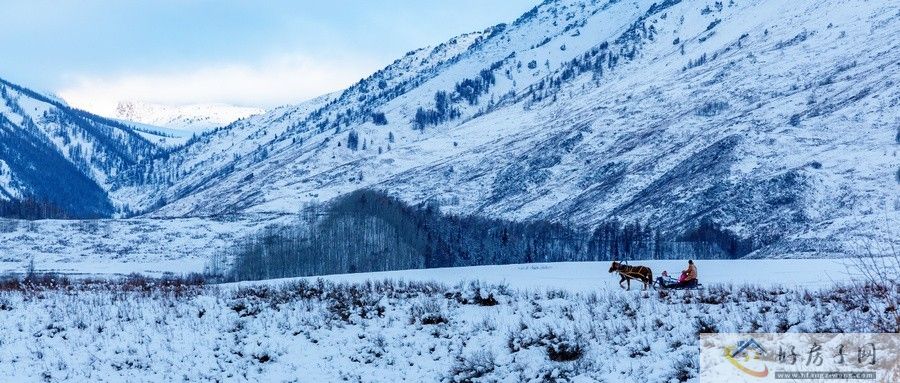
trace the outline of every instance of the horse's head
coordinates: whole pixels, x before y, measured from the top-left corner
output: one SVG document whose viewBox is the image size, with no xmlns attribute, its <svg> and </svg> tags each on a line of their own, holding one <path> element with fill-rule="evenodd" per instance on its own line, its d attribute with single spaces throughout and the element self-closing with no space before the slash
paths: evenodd
<svg viewBox="0 0 900 383">
<path fill-rule="evenodd" d="M 609 273 L 612 273 L 619 269 L 620 263 L 616 261 L 613 261 L 609 270 Z"/>
</svg>

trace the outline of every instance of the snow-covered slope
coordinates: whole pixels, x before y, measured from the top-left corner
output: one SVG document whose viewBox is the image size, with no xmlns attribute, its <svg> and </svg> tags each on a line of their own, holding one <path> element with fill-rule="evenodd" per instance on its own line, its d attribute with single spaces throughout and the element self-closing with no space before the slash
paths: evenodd
<svg viewBox="0 0 900 383">
<path fill-rule="evenodd" d="M 113 195 L 136 206 L 142 206 L 146 209 L 152 210 L 169 202 L 185 197 L 208 184 L 217 184 L 224 175 L 233 173 L 235 166 L 243 161 L 257 162 L 265 157 L 267 150 L 266 145 L 285 133 L 290 126 L 284 123 L 288 116 L 303 116 L 330 102 L 335 95 L 324 95 L 296 106 L 276 108 L 271 112 L 251 118 L 256 123 L 248 124 L 245 119 L 237 121 L 227 126 L 218 128 L 201 135 L 192 136 L 184 145 L 162 157 L 155 158 L 137 169 L 146 176 L 145 182 L 112 191 Z M 187 215 L 214 215 L 199 212 Z M 296 213 L 298 209 L 288 209 L 287 213 Z M 183 182 L 189 177 L 192 182 Z"/>
<path fill-rule="evenodd" d="M 242 212 L 294 212 L 303 202 L 326 199 L 362 187 L 378 187 L 410 201 L 437 201 L 448 211 L 521 219 L 545 218 L 589 225 L 611 219 L 636 220 L 678 233 L 709 219 L 740 235 L 770 246 L 759 254 L 847 251 L 847 244 L 865 241 L 896 242 L 900 218 L 896 132 L 900 99 L 900 67 L 897 60 L 900 6 L 890 1 L 678 1 L 586 2 L 547 1 L 513 22 L 454 39 L 437 47 L 415 51 L 337 95 L 255 116 L 195 140 L 167 161 L 154 164 L 153 174 L 177 174 L 170 185 L 145 187 L 142 203 L 168 202 L 154 216 L 184 216 Z"/>
<path fill-rule="evenodd" d="M 131 121 L 143 124 L 192 133 L 202 132 L 210 129 L 227 125 L 239 119 L 263 113 L 264 109 L 247 107 L 241 107 L 224 104 L 202 104 L 178 106 L 173 106 L 137 101 L 123 101 L 118 103 L 113 116 L 108 116 L 117 119 Z"/>
<path fill-rule="evenodd" d="M 133 131 L 129 126 L 72 108 L 60 101 L 0 79 L 0 168 L 0 202 L 28 200 L 47 205 L 44 209 L 58 209 L 68 216 L 105 216 L 128 207 L 108 198 L 107 191 L 126 183 L 134 182 L 133 172 L 140 162 L 159 154 L 161 150 Z"/>
<path fill-rule="evenodd" d="M 191 138 L 182 145 L 154 155 L 139 155 L 127 166 L 88 167 L 86 172 L 116 204 L 147 212 L 151 218 L 210 216 L 253 213 L 294 213 L 306 202 L 326 200 L 362 187 L 380 188 L 409 202 L 436 201 L 445 211 L 518 219 L 540 218 L 589 226 L 613 219 L 639 222 L 679 235 L 709 221 L 756 244 L 758 256 L 807 253 L 846 253 L 872 243 L 900 244 L 900 194 L 897 135 L 900 70 L 896 54 L 900 29 L 900 5 L 890 1 L 805 0 L 788 4 L 780 1 L 593 1 L 555 0 L 542 3 L 513 22 L 453 38 L 442 45 L 415 50 L 344 91 L 243 119 Z M 0 167 L 0 180 L 17 179 L 10 164 Z"/>
<path fill-rule="evenodd" d="M 185 144 L 197 134 L 186 130 L 168 128 L 152 125 L 145 124 L 127 120 L 116 120 L 128 126 L 135 132 L 142 137 L 158 146 L 165 148 L 176 148 Z"/>
</svg>

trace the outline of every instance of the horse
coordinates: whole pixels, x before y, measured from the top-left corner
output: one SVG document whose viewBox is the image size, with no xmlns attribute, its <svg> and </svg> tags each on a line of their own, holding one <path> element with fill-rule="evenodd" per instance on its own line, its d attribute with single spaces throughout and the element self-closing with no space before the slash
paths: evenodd
<svg viewBox="0 0 900 383">
<path fill-rule="evenodd" d="M 644 283 L 644 289 L 646 289 L 652 285 L 653 281 L 653 274 L 651 268 L 644 266 L 634 266 L 624 265 L 619 262 L 613 261 L 608 273 L 618 272 L 621 277 L 620 285 L 624 290 L 626 287 L 623 283 L 627 282 L 627 290 L 630 290 L 630 283 L 631 279 L 636 279 Z"/>
</svg>

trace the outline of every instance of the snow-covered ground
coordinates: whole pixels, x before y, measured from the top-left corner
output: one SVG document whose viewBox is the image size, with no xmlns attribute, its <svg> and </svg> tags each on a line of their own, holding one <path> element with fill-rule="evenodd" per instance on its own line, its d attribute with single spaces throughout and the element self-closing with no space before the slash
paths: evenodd
<svg viewBox="0 0 900 383">
<path fill-rule="evenodd" d="M 600 290 L 619 289 L 619 276 L 607 273 L 611 262 L 567 262 L 563 263 L 552 263 L 465 267 L 334 275 L 321 277 L 329 281 L 358 283 L 373 280 L 391 279 L 396 280 L 425 282 L 429 281 L 452 285 L 457 283 L 475 280 L 491 284 L 502 284 L 514 289 L 560 289 L 570 291 L 586 292 Z M 857 277 L 859 263 L 854 259 L 761 259 L 757 260 L 698 260 L 699 279 L 705 284 L 722 284 L 795 287 L 802 288 L 831 288 L 837 283 L 845 283 Z M 664 269 L 676 278 L 687 265 L 687 260 L 651 260 L 630 262 L 631 265 L 642 265 L 650 267 L 656 278 Z M 632 281 L 632 290 L 641 290 L 641 283 Z"/>
<path fill-rule="evenodd" d="M 0 219 L 0 272 L 22 272 L 33 262 L 35 269 L 44 272 L 56 272 L 70 274 L 125 274 L 133 272 L 148 274 L 203 272 L 206 264 L 213 255 L 223 253 L 231 249 L 240 238 L 270 225 L 284 224 L 290 220 L 289 216 L 246 216 L 233 217 L 168 219 L 164 220 L 136 218 L 132 219 L 78 220 L 49 220 L 33 221 Z"/>
<path fill-rule="evenodd" d="M 191 256 L 180 259 L 160 259 L 149 261 L 137 261 L 107 260 L 72 262 L 62 261 L 36 261 L 34 265 L 36 271 L 44 273 L 57 273 L 72 276 L 80 276 L 99 277 L 131 274 L 136 273 L 151 276 L 158 276 L 169 273 L 178 274 L 195 272 L 199 273 L 203 272 L 208 263 L 208 259 L 201 257 Z M 7 273 L 14 273 L 18 274 L 25 273 L 31 265 L 31 261 L 6 262 L 0 261 L 0 274 Z"/>
<path fill-rule="evenodd" d="M 476 280 L 486 283 L 506 285 L 514 289 L 560 289 L 577 292 L 619 289 L 619 277 L 608 273 L 610 262 L 599 262 L 566 262 L 427 269 L 332 275 L 318 277 L 281 279 L 258 282 L 243 282 L 236 285 L 284 283 L 300 279 L 314 280 L 320 278 L 335 282 L 361 283 L 370 280 L 392 280 L 418 282 L 434 282 L 451 285 Z M 231 232 L 219 227 L 219 231 L 196 237 L 196 244 L 189 246 L 190 256 L 165 256 L 166 248 L 155 248 L 165 236 L 160 234 L 147 241 L 127 241 L 142 246 L 135 254 L 123 254 L 119 259 L 85 256 L 66 258 L 48 255 L 33 257 L 35 269 L 42 272 L 98 276 L 137 273 L 148 275 L 195 273 L 203 273 L 209 265 L 210 256 L 215 252 L 225 251 L 226 247 L 221 243 Z M 701 281 L 706 284 L 721 284 L 794 287 L 803 288 L 829 288 L 838 283 L 845 283 L 858 277 L 859 260 L 850 258 L 800 259 L 696 260 Z M 642 265 L 650 267 L 657 278 L 664 269 L 676 277 L 687 265 L 687 260 L 648 260 L 630 262 L 631 265 Z M 0 272 L 24 273 L 31 264 L 31 258 L 26 257 L 18 260 L 0 260 Z M 640 290 L 643 285 L 633 280 L 631 289 Z"/>
<path fill-rule="evenodd" d="M 820 268 L 814 262 L 750 261 L 726 269 L 717 263 L 700 263 L 701 278 L 708 278 L 705 288 L 697 291 L 625 292 L 610 288 L 587 291 L 592 282 L 608 288 L 614 283 L 600 264 L 570 264 L 469 268 L 329 277 L 325 279 L 246 283 L 221 287 L 143 288 L 139 282 L 85 287 L 17 290 L 0 283 L 0 375 L 10 381 L 201 381 L 402 382 L 697 382 L 699 363 L 698 332 L 887 332 L 893 321 L 883 302 L 870 299 L 870 291 L 826 287 L 809 276 L 825 280 L 839 269 L 832 263 Z M 747 281 L 753 272 L 766 272 L 821 288 L 731 286 L 711 283 L 728 279 Z M 404 276 L 407 280 L 475 280 L 505 282 L 523 291 L 481 282 L 447 285 L 425 282 L 377 282 L 344 284 L 327 280 L 362 280 Z M 774 275 L 764 278 L 765 284 L 774 282 Z M 658 264 L 675 268 L 678 262 Z"/>
</svg>

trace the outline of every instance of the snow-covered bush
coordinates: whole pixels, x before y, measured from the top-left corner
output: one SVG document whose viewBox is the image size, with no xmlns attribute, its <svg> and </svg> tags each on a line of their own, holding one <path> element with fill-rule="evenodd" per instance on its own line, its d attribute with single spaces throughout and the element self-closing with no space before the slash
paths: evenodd
<svg viewBox="0 0 900 383">
<path fill-rule="evenodd" d="M 558 333 L 551 331 L 544 335 L 548 357 L 551 361 L 562 362 L 574 361 L 582 357 L 585 351 L 584 341 L 579 337 L 567 332 Z"/>
<path fill-rule="evenodd" d="M 445 293 L 446 298 L 455 300 L 459 303 L 464 305 L 473 304 L 481 306 L 493 306 L 501 303 L 496 299 L 501 296 L 509 295 L 509 291 L 508 287 L 504 285 L 492 286 L 483 286 L 481 282 L 476 280 L 465 284 L 458 284 L 453 291 Z"/>
<path fill-rule="evenodd" d="M 479 379 L 484 377 L 495 370 L 496 366 L 495 356 L 490 350 L 478 350 L 471 353 L 457 356 L 449 372 L 447 381 L 458 383 L 466 383 L 480 381 Z"/>
<path fill-rule="evenodd" d="M 0 311 L 12 311 L 14 308 L 8 298 L 4 298 L 0 297 Z"/>
<path fill-rule="evenodd" d="M 446 301 L 433 298 L 427 298 L 419 300 L 410 307 L 410 323 L 412 324 L 433 325 L 447 323 L 449 322 L 449 315 L 446 308 Z"/>
<path fill-rule="evenodd" d="M 717 333 L 719 332 L 714 320 L 706 316 L 701 316 L 697 318 L 695 325 L 697 334 L 710 333 Z"/>
<path fill-rule="evenodd" d="M 678 382 L 686 382 L 697 376 L 700 367 L 699 358 L 693 351 L 685 350 L 681 350 L 671 357 L 671 372 L 668 380 Z"/>
<path fill-rule="evenodd" d="M 373 286 L 362 286 L 343 284 L 326 289 L 325 298 L 327 302 L 329 311 L 337 318 L 345 322 L 355 323 L 359 320 L 371 319 L 377 317 L 383 316 L 385 308 L 380 302 L 381 296 L 372 290 Z"/>
<path fill-rule="evenodd" d="M 517 330 L 509 332 L 507 339 L 507 348 L 514 353 L 536 347 L 545 348 L 548 359 L 557 362 L 565 362 L 577 360 L 584 355 L 586 347 L 586 336 L 571 326 L 557 325 L 549 325 L 539 330 L 530 328 L 521 321 Z"/>
</svg>

